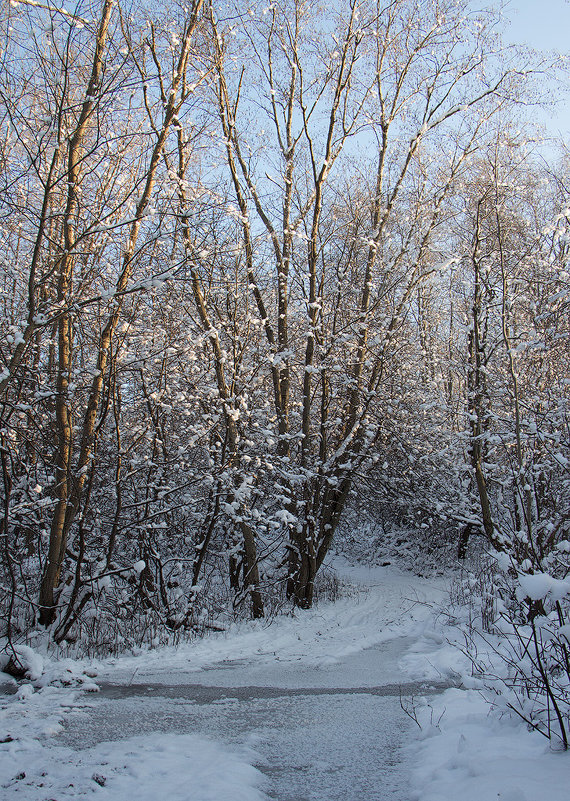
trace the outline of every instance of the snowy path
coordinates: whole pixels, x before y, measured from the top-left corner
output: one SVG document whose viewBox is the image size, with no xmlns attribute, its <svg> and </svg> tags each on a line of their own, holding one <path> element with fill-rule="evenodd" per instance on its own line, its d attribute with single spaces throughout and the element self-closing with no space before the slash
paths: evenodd
<svg viewBox="0 0 570 801">
<path fill-rule="evenodd" d="M 187 649 L 119 661 L 114 667 L 104 666 L 100 677 L 126 681 L 131 687 L 103 688 L 86 721 L 77 717 L 60 740 L 67 745 L 83 747 L 129 735 L 149 735 L 156 731 L 200 734 L 230 745 L 254 750 L 256 764 L 267 777 L 263 787 L 268 797 L 283 801 L 408 801 L 408 766 L 402 763 L 401 745 L 407 740 L 413 723 L 401 711 L 399 685 L 407 683 L 398 665 L 411 640 L 399 633 L 413 630 L 415 621 L 425 615 L 425 607 L 415 604 L 416 598 L 433 597 L 434 585 L 392 570 L 348 570 L 352 580 L 369 586 L 368 593 L 357 599 L 349 599 L 266 626 L 248 626 L 228 637 L 210 638 Z M 418 683 L 401 687 L 404 694 L 419 693 Z"/>
<path fill-rule="evenodd" d="M 393 569 L 347 570 L 353 582 L 367 585 L 368 592 L 270 623 L 241 624 L 226 634 L 179 647 L 98 664 L 100 693 L 76 703 L 62 730 L 49 742 L 55 758 L 68 763 L 72 783 L 49 767 L 38 775 L 11 784 L 11 799 L 39 800 L 75 798 L 92 790 L 100 800 L 147 799 L 162 795 L 172 801 L 258 801 L 264 798 L 286 801 L 410 801 L 409 778 L 411 767 L 401 748 L 409 740 L 414 724 L 401 710 L 399 695 L 437 692 L 437 686 L 410 682 L 399 664 L 421 630 L 430 609 L 416 600 L 441 598 L 440 583 L 415 578 Z M 42 795 L 43 784 L 50 788 L 50 795 Z M 42 764 L 50 765 L 49 754 Z"/>
<path fill-rule="evenodd" d="M 290 687 L 293 674 L 288 675 L 289 687 L 249 686 L 227 687 L 229 667 L 208 671 L 208 685 L 140 685 L 128 687 L 104 687 L 89 716 L 88 725 L 78 718 L 60 739 L 66 744 L 75 747 L 88 747 L 98 742 L 121 739 L 126 733 L 140 735 L 156 732 L 198 733 L 225 743 L 250 746 L 258 756 L 256 763 L 268 779 L 266 786 L 267 795 L 279 801 L 385 801 L 408 801 L 407 785 L 408 771 L 402 761 L 400 749 L 412 724 L 400 709 L 399 684 L 370 687 L 330 687 L 334 676 L 357 675 L 376 663 L 397 682 L 399 657 L 404 653 L 408 640 L 399 638 L 343 660 L 335 670 L 325 672 L 322 684 L 316 670 L 311 687 L 304 686 L 308 675 L 299 669 L 299 688 Z M 426 691 L 417 682 L 402 685 L 402 692 L 408 695 Z M 216 677 L 221 679 L 222 687 L 216 687 Z"/>
</svg>

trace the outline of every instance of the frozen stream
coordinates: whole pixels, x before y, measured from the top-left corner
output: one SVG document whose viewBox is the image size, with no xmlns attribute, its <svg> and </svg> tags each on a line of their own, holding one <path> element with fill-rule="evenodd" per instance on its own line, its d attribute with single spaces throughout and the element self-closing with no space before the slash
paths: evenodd
<svg viewBox="0 0 570 801">
<path fill-rule="evenodd" d="M 409 638 L 397 638 L 359 652 L 332 665 L 307 667 L 305 663 L 249 667 L 240 660 L 226 660 L 199 674 L 205 683 L 177 683 L 104 684 L 87 713 L 70 718 L 64 732 L 57 738 L 62 744 L 82 750 L 100 742 L 159 732 L 200 734 L 230 745 L 251 747 L 256 755 L 256 765 L 268 777 L 264 789 L 269 798 L 284 801 L 409 801 L 408 768 L 401 750 L 414 724 L 402 711 L 399 699 L 439 691 L 443 684 L 398 683 L 398 662 L 409 644 Z"/>
</svg>

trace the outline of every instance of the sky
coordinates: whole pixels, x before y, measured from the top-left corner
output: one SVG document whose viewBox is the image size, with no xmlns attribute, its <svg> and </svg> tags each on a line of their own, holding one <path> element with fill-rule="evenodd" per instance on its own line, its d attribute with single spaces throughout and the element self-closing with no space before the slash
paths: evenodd
<svg viewBox="0 0 570 801">
<path fill-rule="evenodd" d="M 505 13 L 511 21 L 510 33 L 514 41 L 525 41 L 538 48 L 555 48 L 565 51 L 570 50 L 569 34 L 570 18 L 570 2 L 566 0 L 511 0 Z"/>
<path fill-rule="evenodd" d="M 504 13 L 509 23 L 505 31 L 505 39 L 511 43 L 526 44 L 535 49 L 549 51 L 556 50 L 570 57 L 570 0 L 511 0 Z M 562 98 L 554 111 L 543 113 L 540 121 L 552 135 L 562 134 L 570 141 L 570 64 L 566 71 L 569 93 L 566 98 Z"/>
</svg>

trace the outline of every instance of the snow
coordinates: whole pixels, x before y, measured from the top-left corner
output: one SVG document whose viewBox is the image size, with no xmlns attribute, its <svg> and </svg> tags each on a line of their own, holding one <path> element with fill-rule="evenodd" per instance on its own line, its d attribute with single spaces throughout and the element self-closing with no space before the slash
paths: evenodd
<svg viewBox="0 0 570 801">
<path fill-rule="evenodd" d="M 338 572 L 356 588 L 348 596 L 290 616 L 234 625 L 227 631 L 184 645 L 97 662 L 37 660 L 33 651 L 23 652 L 34 678 L 0 701 L 0 796 L 7 801 L 59 801 L 91 794 L 100 799 L 152 801 L 159 795 L 173 801 L 325 801 L 496 801 L 566 801 L 569 755 L 549 750 L 548 742 L 503 709 L 492 709 L 482 696 L 469 659 L 461 652 L 461 629 L 446 613 L 447 588 L 441 579 L 421 579 L 393 568 L 350 567 L 344 562 Z M 450 687 L 439 694 L 433 686 L 437 680 Z M 400 710 L 399 685 L 408 716 Z M 83 691 L 97 689 L 93 677 L 102 690 L 95 696 Z"/>
<path fill-rule="evenodd" d="M 566 595 L 570 594 L 570 579 L 559 580 L 545 573 L 537 573 L 530 575 L 519 575 L 519 582 L 520 588 L 517 594 L 521 599 L 527 597 L 533 600 L 537 600 L 545 598 L 549 594 L 555 602 L 563 599 Z"/>
<path fill-rule="evenodd" d="M 136 799 L 140 801 L 154 801 L 164 793 L 170 801 L 262 801 L 265 797 L 258 788 L 263 776 L 242 758 L 220 745 L 195 735 L 177 735 L 161 733 L 159 737 L 133 737 L 118 743 L 101 743 L 86 751 L 78 752 L 68 748 L 42 748 L 33 743 L 15 750 L 8 765 L 2 764 L 2 774 L 9 780 L 2 782 L 4 801 L 24 798 L 28 801 L 43 801 L 47 798 L 70 798 L 93 794 L 102 801 L 117 799 Z"/>
<path fill-rule="evenodd" d="M 13 649 L 20 667 L 24 672 L 27 678 L 33 681 L 38 679 L 42 676 L 44 669 L 44 661 L 41 655 L 37 653 L 31 648 L 24 644 L 15 644 Z M 9 660 L 8 656 L 4 654 L 0 654 L 0 669 L 3 669 L 7 664 Z"/>
<path fill-rule="evenodd" d="M 568 798 L 569 754 L 550 748 L 548 741 L 537 733 L 528 730 L 526 723 L 509 711 L 498 696 L 492 706 L 482 681 L 474 674 L 472 661 L 463 653 L 465 629 L 452 616 L 447 624 L 443 621 L 448 610 L 442 608 L 443 616 L 434 616 L 432 623 L 413 644 L 401 662 L 401 666 L 409 676 L 417 678 L 453 677 L 459 685 L 436 696 L 416 698 L 407 708 L 418 724 L 417 740 L 407 747 L 414 761 L 411 801 L 493 801 L 497 799 L 511 801 L 563 801 Z M 489 653 L 485 654 L 485 639 L 477 638 L 478 658 L 492 662 L 494 644 L 492 635 L 486 636 Z"/>
<path fill-rule="evenodd" d="M 158 736 L 128 737 L 118 742 L 102 742 L 80 751 L 69 746 L 57 745 L 58 737 L 72 718 L 84 715 L 89 706 L 79 692 L 52 686 L 34 691 L 32 684 L 25 684 L 13 695 L 0 698 L 0 796 L 3 801 L 42 801 L 49 799 L 63 800 L 93 794 L 96 799 L 136 799 L 140 801 L 153 801 L 162 794 L 171 801 L 262 801 L 265 797 L 259 788 L 263 778 L 261 773 L 251 765 L 254 756 L 245 749 L 232 749 L 198 735 L 162 733 Z"/>
<path fill-rule="evenodd" d="M 549 752 L 545 740 L 510 718 L 490 715 L 488 705 L 476 690 L 450 689 L 429 703 L 425 702 L 418 710 L 418 717 L 426 733 L 418 748 L 414 744 L 413 749 L 417 764 L 413 778 L 415 789 L 412 801 L 450 801 L 457 798 L 463 801 L 489 801 L 496 799 L 512 801 L 542 801 L 546 798 L 561 801 L 568 797 L 568 758 L 566 754 Z"/>
<path fill-rule="evenodd" d="M 203 672 L 208 670 L 208 684 L 214 667 L 222 671 L 216 680 L 231 682 L 231 686 L 257 685 L 286 687 L 296 685 L 298 668 L 312 678 L 340 671 L 346 658 L 398 637 L 407 637 L 423 629 L 423 622 L 431 615 L 427 602 L 440 601 L 447 595 L 445 582 L 422 579 L 393 567 L 385 568 L 351 567 L 343 562 L 339 574 L 354 584 L 354 593 L 333 603 L 320 604 L 309 610 L 299 610 L 292 616 L 234 624 L 225 632 L 180 646 L 145 652 L 132 656 L 95 663 L 101 680 L 120 682 L 155 682 L 172 684 L 199 681 Z M 342 675 L 343 686 L 375 685 L 389 679 L 378 664 L 373 670 L 369 668 L 364 676 Z M 235 669 L 240 662 L 246 663 L 245 671 Z M 228 675 L 224 678 L 224 664 L 228 667 Z"/>
</svg>

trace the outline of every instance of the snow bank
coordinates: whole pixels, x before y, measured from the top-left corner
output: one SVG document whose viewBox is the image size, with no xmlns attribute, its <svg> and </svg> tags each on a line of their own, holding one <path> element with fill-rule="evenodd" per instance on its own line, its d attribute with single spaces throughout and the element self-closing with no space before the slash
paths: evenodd
<svg viewBox="0 0 570 801">
<path fill-rule="evenodd" d="M 429 702 L 424 700 L 415 710 L 422 729 L 417 742 L 410 747 L 416 766 L 412 779 L 414 790 L 412 801 L 509 801 L 567 801 L 570 764 L 568 754 L 551 752 L 545 739 L 528 731 L 521 723 L 506 716 L 500 717 L 489 713 L 489 704 L 475 690 L 451 689 Z"/>
<path fill-rule="evenodd" d="M 415 767 L 412 777 L 413 794 L 410 801 L 543 801 L 567 801 L 570 770 L 570 753 L 551 751 L 548 741 L 538 733 L 530 731 L 520 718 L 506 709 L 498 695 L 496 707 L 491 706 L 481 691 L 484 683 L 473 674 L 472 660 L 460 650 L 465 643 L 461 626 L 444 625 L 444 616 L 432 620 L 401 662 L 406 673 L 415 679 L 452 678 L 462 685 L 430 699 L 420 698 L 409 704 L 408 711 L 418 721 L 417 739 L 408 746 L 408 754 Z M 477 638 L 478 658 L 484 662 L 493 659 L 493 637 Z M 546 585 L 543 581 L 536 589 L 541 592 Z"/>
<path fill-rule="evenodd" d="M 86 660 L 75 660 L 68 658 L 58 658 L 47 653 L 49 640 L 44 634 L 37 638 L 33 648 L 28 645 L 21 643 L 9 644 L 5 638 L 0 639 L 0 684 L 10 685 L 15 683 L 13 676 L 30 681 L 35 689 L 49 686 L 60 687 L 71 687 L 95 693 L 99 688 L 94 680 L 98 671 Z M 11 669 L 16 668 L 16 673 Z M 4 673 L 5 668 L 9 671 Z"/>
<path fill-rule="evenodd" d="M 28 646 L 24 644 L 14 644 L 13 651 L 17 660 L 16 667 L 22 670 L 25 676 L 32 681 L 40 678 L 44 669 L 44 662 L 43 657 Z M 10 662 L 14 661 L 13 656 L 9 650 L 0 654 L 0 670 L 4 670 Z M 4 644 L 3 640 L 0 645 Z"/>
<path fill-rule="evenodd" d="M 24 798 L 28 801 L 43 801 L 47 798 L 81 798 L 89 795 L 101 801 L 116 801 L 120 799 L 136 799 L 140 801 L 154 801 L 158 798 L 166 798 L 170 801 L 264 801 L 266 797 L 260 788 L 263 776 L 241 756 L 215 743 L 194 735 L 178 735 L 158 733 L 152 736 L 138 737 L 118 742 L 100 744 L 91 749 L 78 752 L 59 747 L 42 747 L 39 743 L 13 752 L 7 765 L 0 762 L 2 773 L 3 800 L 8 801 Z"/>
</svg>

